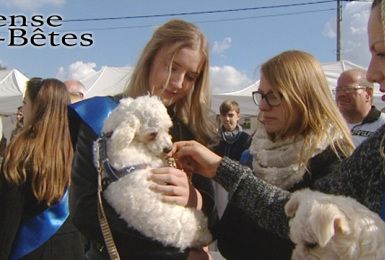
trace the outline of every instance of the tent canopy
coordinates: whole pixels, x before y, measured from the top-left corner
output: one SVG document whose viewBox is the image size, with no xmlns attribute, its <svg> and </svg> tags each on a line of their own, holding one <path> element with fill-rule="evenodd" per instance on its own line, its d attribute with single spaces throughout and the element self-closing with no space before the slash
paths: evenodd
<svg viewBox="0 0 385 260">
<path fill-rule="evenodd" d="M 26 85 L 28 78 L 16 69 L 10 70 L 0 70 L 0 115 L 10 115 L 16 113 L 17 107 L 21 106 Z"/>
<path fill-rule="evenodd" d="M 256 115 L 258 112 L 258 107 L 254 103 L 252 99 L 252 92 L 258 89 L 259 80 L 251 85 L 241 90 L 233 92 L 227 93 L 223 93 L 213 94 L 212 103 L 213 103 L 212 107 L 215 112 L 219 114 L 219 109 L 220 105 L 224 100 L 228 99 L 232 99 L 238 102 L 240 106 L 240 110 L 242 115 Z M 366 69 L 349 61 L 343 60 L 339 62 L 322 63 L 322 66 L 329 85 L 331 90 L 334 90 L 337 84 L 337 80 L 339 76 L 342 72 L 346 70 L 355 68 Z M 385 106 L 385 105 L 381 100 L 382 95 L 378 87 L 374 87 L 374 105 L 379 109 Z"/>
<path fill-rule="evenodd" d="M 89 75 L 80 81 L 83 83 L 86 89 L 86 96 L 87 98 L 95 96 L 99 96 L 114 95 L 118 94 L 122 92 L 126 86 L 130 78 L 131 74 L 131 69 L 128 67 L 103 67 L 102 69 Z"/>
</svg>

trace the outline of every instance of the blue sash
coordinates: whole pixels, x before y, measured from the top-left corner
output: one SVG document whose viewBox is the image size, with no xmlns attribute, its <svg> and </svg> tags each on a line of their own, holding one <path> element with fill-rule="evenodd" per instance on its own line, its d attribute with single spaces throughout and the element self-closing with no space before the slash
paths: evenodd
<svg viewBox="0 0 385 260">
<path fill-rule="evenodd" d="M 104 121 L 109 115 L 113 109 L 117 107 L 118 103 L 110 97 L 92 97 L 69 105 L 69 109 L 75 112 L 80 119 L 89 126 L 96 135 L 100 136 Z"/>
<path fill-rule="evenodd" d="M 64 195 L 62 199 L 57 203 L 44 211 L 38 215 L 32 218 L 25 221 L 20 227 L 15 240 L 13 244 L 12 252 L 10 255 L 10 260 L 18 259 L 30 253 L 42 245 L 52 237 L 59 229 L 65 221 L 69 215 L 68 204 L 68 189 Z"/>
</svg>

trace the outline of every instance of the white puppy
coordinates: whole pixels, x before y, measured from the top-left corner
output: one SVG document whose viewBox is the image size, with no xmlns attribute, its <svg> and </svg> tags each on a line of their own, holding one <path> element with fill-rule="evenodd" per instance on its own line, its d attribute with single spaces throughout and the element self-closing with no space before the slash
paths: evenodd
<svg viewBox="0 0 385 260">
<path fill-rule="evenodd" d="M 159 195 L 148 188 L 151 184 L 148 177 L 152 168 L 168 166 L 165 160 L 165 154 L 171 151 L 172 145 L 171 137 L 168 133 L 172 123 L 165 107 L 157 97 L 143 96 L 135 99 L 129 98 L 122 99 L 117 107 L 104 122 L 103 131 L 108 136 L 107 143 L 107 156 L 114 173 L 122 176 L 116 181 L 111 182 L 103 192 L 105 199 L 126 222 L 129 226 L 138 230 L 146 236 L 159 241 L 166 245 L 183 249 L 187 247 L 199 247 L 211 243 L 212 237 L 208 229 L 207 219 L 202 212 L 195 209 L 162 202 Z"/>
<path fill-rule="evenodd" d="M 285 206 L 285 211 L 288 217 L 292 218 L 289 223 L 290 227 L 290 238 L 296 245 L 292 255 L 292 259 L 318 259 L 329 260 L 327 259 L 362 260 L 369 259 L 374 260 L 385 259 L 385 225 L 380 217 L 353 199 L 348 197 L 331 195 L 330 195 L 306 189 L 293 193 L 290 199 Z"/>
</svg>

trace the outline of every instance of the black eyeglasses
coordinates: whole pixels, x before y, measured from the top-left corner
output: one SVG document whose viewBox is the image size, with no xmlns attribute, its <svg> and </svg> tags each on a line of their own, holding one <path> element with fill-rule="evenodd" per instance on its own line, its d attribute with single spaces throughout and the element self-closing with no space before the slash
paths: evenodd
<svg viewBox="0 0 385 260">
<path fill-rule="evenodd" d="M 281 104 L 282 100 L 282 96 L 279 92 L 279 95 L 274 94 L 272 91 L 270 91 L 266 94 L 264 94 L 258 91 L 253 91 L 252 93 L 252 97 L 254 102 L 258 107 L 259 105 L 263 99 L 265 99 L 269 106 L 274 107 L 274 106 L 278 106 Z"/>
</svg>

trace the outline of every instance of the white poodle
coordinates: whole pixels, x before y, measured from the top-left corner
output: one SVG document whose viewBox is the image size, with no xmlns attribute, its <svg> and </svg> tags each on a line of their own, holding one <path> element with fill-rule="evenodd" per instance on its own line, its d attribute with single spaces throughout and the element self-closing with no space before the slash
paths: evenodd
<svg viewBox="0 0 385 260">
<path fill-rule="evenodd" d="M 383 221 L 379 216 L 362 205 L 355 200 L 348 197 L 331 195 L 305 189 L 293 193 L 290 199 L 285 206 L 285 211 L 288 217 L 293 217 L 290 221 L 290 238 L 296 245 L 292 255 L 292 259 L 321 259 L 326 260 L 330 259 L 359 260 L 376 260 L 385 259 L 385 225 Z"/>
<path fill-rule="evenodd" d="M 213 238 L 208 229 L 207 219 L 203 212 L 195 209 L 162 202 L 158 194 L 149 189 L 151 182 L 147 179 L 152 168 L 167 166 L 165 154 L 171 151 L 172 145 L 171 137 L 168 133 L 172 123 L 165 107 L 156 96 L 142 96 L 135 99 L 129 98 L 122 99 L 117 107 L 104 122 L 103 133 L 109 136 L 107 140 L 107 154 L 109 162 L 113 169 L 113 174 L 118 175 L 119 179 L 110 183 L 102 194 L 108 202 L 129 226 L 141 232 L 146 236 L 159 241 L 166 245 L 184 249 L 188 247 L 199 247 L 209 244 Z"/>
</svg>

